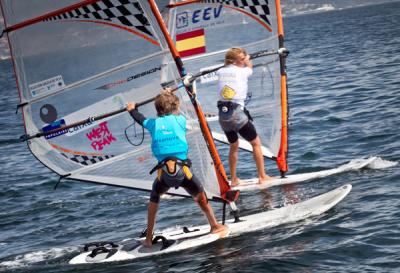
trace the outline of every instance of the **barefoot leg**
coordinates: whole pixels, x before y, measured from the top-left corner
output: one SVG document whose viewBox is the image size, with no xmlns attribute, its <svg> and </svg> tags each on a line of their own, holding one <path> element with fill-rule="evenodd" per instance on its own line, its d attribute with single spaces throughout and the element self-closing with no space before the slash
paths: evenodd
<svg viewBox="0 0 400 273">
<path fill-rule="evenodd" d="M 200 207 L 205 214 L 207 218 L 211 228 L 210 232 L 213 233 L 218 233 L 222 231 L 227 230 L 227 226 L 219 224 L 216 219 L 212 208 L 208 201 L 204 192 L 202 192 L 197 195 L 196 200 L 198 203 Z"/>
<path fill-rule="evenodd" d="M 147 232 L 145 242 L 144 240 L 143 245 L 147 247 L 151 247 L 152 245 L 152 240 L 155 223 L 155 220 L 158 209 L 158 203 L 152 202 L 150 200 L 148 207 L 148 215 Z"/>
<path fill-rule="evenodd" d="M 258 172 L 259 183 L 261 184 L 262 183 L 269 179 L 271 179 L 272 178 L 265 174 L 264 159 L 261 148 L 261 141 L 258 135 L 255 139 L 250 142 L 253 148 L 253 155 L 256 165 Z"/>
<path fill-rule="evenodd" d="M 230 144 L 229 157 L 229 163 L 232 186 L 236 186 L 239 184 L 239 180 L 236 174 L 236 170 L 238 158 L 239 141 L 238 140 L 235 142 Z"/>
</svg>

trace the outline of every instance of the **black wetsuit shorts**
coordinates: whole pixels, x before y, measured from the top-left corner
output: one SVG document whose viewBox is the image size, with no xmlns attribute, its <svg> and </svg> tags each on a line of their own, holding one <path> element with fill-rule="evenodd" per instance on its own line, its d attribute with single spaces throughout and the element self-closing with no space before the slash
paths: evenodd
<svg viewBox="0 0 400 273">
<path fill-rule="evenodd" d="M 248 110 L 244 107 L 237 103 L 229 101 L 218 101 L 217 105 L 218 107 L 219 122 L 230 144 L 238 141 L 238 134 L 240 134 L 244 139 L 248 141 L 253 141 L 257 137 L 257 133 L 252 121 L 253 120 Z"/>
<path fill-rule="evenodd" d="M 229 143 L 233 143 L 237 141 L 238 139 L 238 133 L 246 140 L 250 142 L 254 140 L 257 136 L 257 133 L 255 128 L 252 122 L 250 121 L 248 121 L 238 132 L 232 131 L 224 131 L 225 134 L 229 142 Z"/>
</svg>

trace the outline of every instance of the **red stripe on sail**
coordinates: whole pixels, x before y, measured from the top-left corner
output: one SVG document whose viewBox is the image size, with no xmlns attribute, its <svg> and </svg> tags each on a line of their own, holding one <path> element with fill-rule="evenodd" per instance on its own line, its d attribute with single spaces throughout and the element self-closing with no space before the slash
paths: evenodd
<svg viewBox="0 0 400 273">
<path fill-rule="evenodd" d="M 187 39 L 193 38 L 195 37 L 204 36 L 204 29 L 199 29 L 194 31 L 188 32 L 187 32 L 179 34 L 176 35 L 176 41 L 181 41 Z"/>
<path fill-rule="evenodd" d="M 188 50 L 180 51 L 179 52 L 180 56 L 182 57 L 186 57 L 198 54 L 201 54 L 206 52 L 206 47 L 202 46 L 204 47 L 200 47 Z"/>
</svg>

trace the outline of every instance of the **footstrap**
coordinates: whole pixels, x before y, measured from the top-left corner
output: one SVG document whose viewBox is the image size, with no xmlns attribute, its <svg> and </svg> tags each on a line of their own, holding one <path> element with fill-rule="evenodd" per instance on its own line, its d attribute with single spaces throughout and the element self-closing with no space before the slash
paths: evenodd
<svg viewBox="0 0 400 273">
<path fill-rule="evenodd" d="M 118 246 L 118 245 L 111 241 L 101 241 L 97 242 L 94 242 L 88 243 L 84 245 L 84 251 L 86 252 L 99 247 L 104 247 L 108 246 L 112 248 L 117 248 Z"/>
<path fill-rule="evenodd" d="M 99 254 L 106 253 L 108 253 L 105 259 L 109 258 L 111 256 L 117 252 L 119 250 L 115 248 L 112 248 L 110 249 L 103 246 L 101 246 L 92 250 L 91 254 L 88 255 L 89 257 L 94 258 Z"/>
<path fill-rule="evenodd" d="M 161 240 L 162 241 L 162 245 L 161 250 L 165 249 L 172 245 L 175 241 L 173 240 L 169 240 L 163 236 L 161 235 L 157 235 L 159 236 L 154 237 L 152 241 L 152 243 L 153 245 L 157 243 L 157 242 Z"/>
</svg>

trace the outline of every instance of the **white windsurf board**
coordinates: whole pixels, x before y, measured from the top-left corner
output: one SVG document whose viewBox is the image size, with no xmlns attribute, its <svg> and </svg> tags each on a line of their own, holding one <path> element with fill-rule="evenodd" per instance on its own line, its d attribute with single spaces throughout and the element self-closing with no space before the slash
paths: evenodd
<svg viewBox="0 0 400 273">
<path fill-rule="evenodd" d="M 311 180 L 319 178 L 323 178 L 328 176 L 345 172 L 350 171 L 354 171 L 359 170 L 373 163 L 378 157 L 371 157 L 367 159 L 361 159 L 353 160 L 336 168 L 325 170 L 313 172 L 287 175 L 283 178 L 279 177 L 274 177 L 261 184 L 259 184 L 258 178 L 242 179 L 240 184 L 231 188 L 242 191 L 251 191 L 261 189 L 270 188 L 270 187 L 297 183 Z"/>
<path fill-rule="evenodd" d="M 348 184 L 312 198 L 305 201 L 264 212 L 241 217 L 239 222 L 234 222 L 233 218 L 225 222 L 229 229 L 229 233 L 224 235 L 218 234 L 210 234 L 208 225 L 199 226 L 188 229 L 179 229 L 161 233 L 155 236 L 162 236 L 162 238 L 149 249 L 141 245 L 143 238 L 125 240 L 118 244 L 107 242 L 102 245 L 100 243 L 92 248 L 88 247 L 81 253 L 70 260 L 69 264 L 81 264 L 98 263 L 127 260 L 164 254 L 183 250 L 203 245 L 209 244 L 223 237 L 230 237 L 253 231 L 269 228 L 280 225 L 301 220 L 313 216 L 321 214 L 332 208 L 344 198 L 351 190 L 352 186 Z"/>
<path fill-rule="evenodd" d="M 374 156 L 366 159 L 356 159 L 352 160 L 348 163 L 342 165 L 338 167 L 331 169 L 313 172 L 296 174 L 291 174 L 287 175 L 283 178 L 279 177 L 274 177 L 266 182 L 262 184 L 258 184 L 258 178 L 242 179 L 240 185 L 232 187 L 235 189 L 242 191 L 250 191 L 259 189 L 263 189 L 281 185 L 297 183 L 314 179 L 326 177 L 332 175 L 349 171 L 354 171 L 359 170 L 371 164 L 379 158 Z M 246 151 L 251 152 L 253 151 L 252 145 L 247 141 L 239 137 L 239 148 Z M 215 140 L 225 144 L 229 144 L 229 143 L 225 135 L 214 131 L 213 130 L 212 135 Z M 263 146 L 261 148 L 263 156 L 267 158 L 274 158 L 272 153 L 267 147 Z"/>
</svg>

